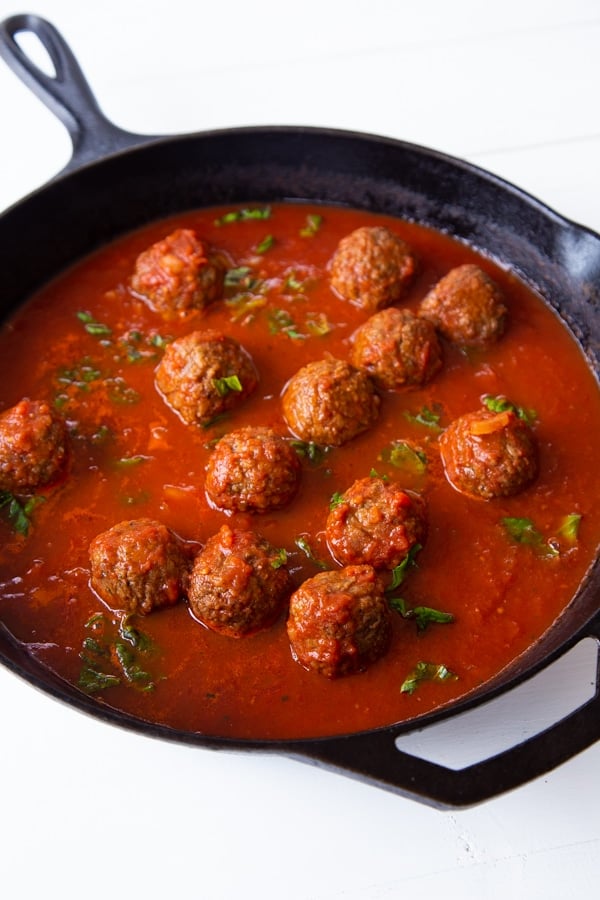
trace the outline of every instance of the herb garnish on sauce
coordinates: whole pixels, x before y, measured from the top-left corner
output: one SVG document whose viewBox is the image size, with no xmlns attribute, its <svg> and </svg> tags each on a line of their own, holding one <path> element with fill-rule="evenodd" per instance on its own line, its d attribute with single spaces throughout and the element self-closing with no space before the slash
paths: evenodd
<svg viewBox="0 0 600 900">
<path fill-rule="evenodd" d="M 413 694 L 421 682 L 426 681 L 446 682 L 447 681 L 456 681 L 459 677 L 452 672 L 443 664 L 439 664 L 423 661 L 419 661 L 400 687 L 401 693 Z"/>
<path fill-rule="evenodd" d="M 43 502 L 45 498 L 41 496 L 33 496 L 24 501 L 19 499 L 15 495 L 8 491 L 2 490 L 0 493 L 0 509 L 6 509 L 6 515 L 14 531 L 24 536 L 27 536 L 31 523 L 31 515 L 36 506 Z"/>
</svg>

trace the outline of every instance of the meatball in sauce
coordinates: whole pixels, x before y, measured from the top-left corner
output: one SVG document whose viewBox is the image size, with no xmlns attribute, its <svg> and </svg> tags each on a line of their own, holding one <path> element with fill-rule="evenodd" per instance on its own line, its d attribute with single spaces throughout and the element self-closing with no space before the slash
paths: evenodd
<svg viewBox="0 0 600 900">
<path fill-rule="evenodd" d="M 161 523 L 150 518 L 122 521 L 99 535 L 92 541 L 89 551 L 91 566 L 91 586 L 101 599 L 112 609 L 145 615 L 160 608 L 173 606 L 184 596 L 190 564 L 190 557 L 184 545 L 172 531 Z"/>
<path fill-rule="evenodd" d="M 211 252 L 206 244 L 190 229 L 177 229 L 162 240 L 154 244 L 138 256 L 131 282 L 131 289 L 146 301 L 150 307 L 167 318 L 183 314 L 195 309 L 202 309 L 222 296 L 226 267 L 224 261 L 215 253 Z"/>
<path fill-rule="evenodd" d="M 377 418 L 381 404 L 370 376 L 341 360 L 329 358 L 310 363 L 300 369 L 288 382 L 284 389 L 282 397 L 283 414 L 293 434 L 300 439 L 322 445 L 340 446 L 370 428 Z"/>
<path fill-rule="evenodd" d="M 525 488 L 535 479 L 538 469 L 536 441 L 531 427 L 511 409 L 497 413 L 486 409 L 482 409 L 464 415 L 453 421 L 440 437 L 440 453 L 448 481 L 459 491 L 474 498 L 489 499 L 515 495 Z"/>
<path fill-rule="evenodd" d="M 45 401 L 36 401 L 26 398 L 0 414 L 0 490 L 19 493 L 37 489 L 53 482 L 63 473 L 68 453 L 67 429 L 63 421 Z"/>
<path fill-rule="evenodd" d="M 166 403 L 173 409 L 186 424 L 205 426 L 218 416 L 239 406 L 255 389 L 258 383 L 258 374 L 250 355 L 238 342 L 224 334 L 215 330 L 193 332 L 172 342 L 167 347 L 155 374 L 155 384 Z"/>
<path fill-rule="evenodd" d="M 431 380 L 442 366 L 442 351 L 434 326 L 426 319 L 417 317 L 409 310 L 390 307 L 371 316 L 354 334 L 350 358 L 354 366 L 367 372 L 379 388 L 393 390 L 421 387 Z"/>
<path fill-rule="evenodd" d="M 343 565 L 358 564 L 369 564 L 375 568 L 392 569 L 400 563 L 415 545 L 424 543 L 427 531 L 426 505 L 421 496 L 415 492 L 403 490 L 398 484 L 374 476 L 357 480 L 337 499 L 329 513 L 326 526 L 326 536 L 329 547 L 336 560 Z"/>
<path fill-rule="evenodd" d="M 329 678 L 334 678 L 359 673 L 385 655 L 389 647 L 392 632 L 390 615 L 382 583 L 371 565 L 359 565 L 320 573 L 306 580 L 291 596 L 287 629 L 293 656 L 305 668 Z"/>
<path fill-rule="evenodd" d="M 280 615 L 291 590 L 291 579 L 282 558 L 282 552 L 252 530 L 236 529 L 223 525 L 217 534 L 211 537 L 195 559 L 190 578 L 189 603 L 194 616 L 209 629 L 233 638 L 240 638 L 270 627 Z"/>
<path fill-rule="evenodd" d="M 248 426 L 227 434 L 218 441 L 208 462 L 205 481 L 205 489 L 210 502 L 217 508 L 229 511 L 259 513 L 280 509 L 288 504 L 297 492 L 301 475 L 301 465 L 297 455 L 290 442 L 271 428 L 260 426 Z"/>
<path fill-rule="evenodd" d="M 479 266 L 472 264 L 464 264 L 453 269 L 432 288 L 421 303 L 420 314 L 433 323 L 443 336 L 450 341 L 465 346 L 485 347 L 496 342 L 502 335 L 505 329 L 507 312 L 502 292 L 495 282 Z"/>
<path fill-rule="evenodd" d="M 362 226 L 341 240 L 330 263 L 330 284 L 340 297 L 370 312 L 374 312 L 400 300 L 412 280 L 417 268 L 416 259 L 410 247 L 400 238 L 384 226 Z"/>
</svg>

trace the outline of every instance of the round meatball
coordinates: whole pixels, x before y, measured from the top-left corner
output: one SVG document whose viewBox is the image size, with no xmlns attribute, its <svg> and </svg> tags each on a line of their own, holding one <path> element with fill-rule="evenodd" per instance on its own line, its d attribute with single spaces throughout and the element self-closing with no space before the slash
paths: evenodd
<svg viewBox="0 0 600 900">
<path fill-rule="evenodd" d="M 25 398 L 14 406 L 0 414 L 0 490 L 18 493 L 37 489 L 56 480 L 63 471 L 67 457 L 67 431 L 64 422 L 45 401 L 35 401 Z"/>
<path fill-rule="evenodd" d="M 507 312 L 502 292 L 493 280 L 476 265 L 464 264 L 451 270 L 432 288 L 421 303 L 420 314 L 433 323 L 443 336 L 453 342 L 467 346 L 484 346 L 492 344 L 500 338 L 504 332 Z"/>
<path fill-rule="evenodd" d="M 404 559 L 413 546 L 424 543 L 427 532 L 427 517 L 425 501 L 419 494 L 404 490 L 393 482 L 376 477 L 366 477 L 356 481 L 336 500 L 328 515 L 326 526 L 326 536 L 329 547 L 336 560 L 344 565 L 367 564 L 377 568 L 392 569 Z"/>
<path fill-rule="evenodd" d="M 267 628 L 273 624 L 281 613 L 291 590 L 290 574 L 282 561 L 282 551 L 273 547 L 268 541 L 250 530 L 233 529 L 224 524 L 217 534 L 211 537 L 196 558 L 191 573 L 188 597 L 192 612 L 199 621 L 210 629 L 230 637 L 239 638 Z"/>
<path fill-rule="evenodd" d="M 248 426 L 227 434 L 217 442 L 208 462 L 205 483 L 205 489 L 210 502 L 220 509 L 242 512 L 262 513 L 279 509 L 288 504 L 298 489 L 302 466 L 290 442 L 270 428 L 261 426 Z"/>
<path fill-rule="evenodd" d="M 486 499 L 515 495 L 532 482 L 538 471 L 536 442 L 531 428 L 512 411 L 494 412 L 484 409 L 463 415 L 452 422 L 440 437 L 440 452 L 446 476 L 455 489 L 469 496 Z"/>
<path fill-rule="evenodd" d="M 380 388 L 393 390 L 423 386 L 438 372 L 442 364 L 442 351 L 434 326 L 427 320 L 416 316 L 409 310 L 390 307 L 373 315 L 355 332 L 350 358 L 353 365 L 366 371 Z"/>
<path fill-rule="evenodd" d="M 89 549 L 91 568 L 91 586 L 105 603 L 111 608 L 144 615 L 158 609 L 175 605 L 184 594 L 187 584 L 190 562 L 187 551 L 176 535 L 163 524 L 148 518 L 124 521 L 97 536 L 92 542 Z"/>
<path fill-rule="evenodd" d="M 155 384 L 167 404 L 177 413 L 184 423 L 204 426 L 211 423 L 216 417 L 239 406 L 254 390 L 258 383 L 258 375 L 252 359 L 245 349 L 233 339 L 215 330 L 194 331 L 168 345 L 155 373 Z"/>
<path fill-rule="evenodd" d="M 211 252 L 205 243 L 198 238 L 192 229 L 177 229 L 162 240 L 154 244 L 138 256 L 131 282 L 133 291 L 143 297 L 153 309 L 168 318 L 195 309 L 201 309 L 222 296 L 226 268 L 223 260 L 215 253 Z"/>
<path fill-rule="evenodd" d="M 340 241 L 330 264 L 330 283 L 334 290 L 343 298 L 366 310 L 373 312 L 394 303 L 402 297 L 416 270 L 416 259 L 410 247 L 401 239 L 384 226 L 368 227 L 364 226 L 357 229 Z"/>
<path fill-rule="evenodd" d="M 371 565 L 347 566 L 340 570 L 321 572 L 307 580 L 291 595 L 287 630 L 294 658 L 305 668 L 330 678 L 348 675 L 362 671 L 387 653 L 391 638 L 391 621 L 382 583 Z"/>
<path fill-rule="evenodd" d="M 331 358 L 309 363 L 298 371 L 287 384 L 282 395 L 283 414 L 292 432 L 300 439 L 323 445 L 340 446 L 369 428 L 378 417 L 380 401 L 372 381 L 366 373 L 353 367 L 347 362 Z"/>
</svg>

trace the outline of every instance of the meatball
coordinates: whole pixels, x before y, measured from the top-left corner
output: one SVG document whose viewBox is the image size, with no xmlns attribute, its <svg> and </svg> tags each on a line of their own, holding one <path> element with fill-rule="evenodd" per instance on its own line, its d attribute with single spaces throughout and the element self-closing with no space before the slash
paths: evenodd
<svg viewBox="0 0 600 900">
<path fill-rule="evenodd" d="M 240 405 L 254 390 L 258 383 L 258 375 L 252 359 L 245 349 L 233 339 L 215 330 L 194 331 L 168 345 L 155 373 L 155 383 L 164 400 L 186 424 L 207 425 L 220 415 Z"/>
<path fill-rule="evenodd" d="M 290 502 L 298 488 L 301 472 L 301 465 L 297 455 L 290 442 L 270 428 L 261 426 L 248 426 L 227 434 L 217 442 L 208 463 L 205 484 L 205 489 L 210 502 L 220 509 L 242 512 L 262 513 L 282 508 Z"/>
<path fill-rule="evenodd" d="M 281 613 L 291 590 L 291 582 L 289 572 L 281 560 L 282 552 L 251 530 L 233 529 L 224 524 L 217 534 L 211 537 L 195 559 L 190 578 L 189 603 L 194 616 L 209 629 L 230 637 L 239 638 L 267 628 L 273 624 Z"/>
<path fill-rule="evenodd" d="M 154 244 L 138 256 L 131 282 L 133 291 L 143 297 L 153 309 L 167 317 L 185 313 L 192 309 L 201 309 L 222 296 L 226 267 L 224 261 L 215 253 L 211 252 L 203 241 L 199 240 L 194 231 L 189 229 L 177 229 L 164 239 Z"/>
<path fill-rule="evenodd" d="M 492 344 L 502 336 L 505 327 L 507 311 L 502 293 L 494 281 L 476 265 L 464 264 L 451 270 L 432 288 L 421 303 L 420 314 L 433 323 L 444 337 L 453 342 L 468 346 L 484 346 Z"/>
<path fill-rule="evenodd" d="M 384 226 L 358 228 L 340 241 L 330 264 L 330 283 L 334 290 L 343 298 L 372 313 L 397 301 L 402 297 L 416 270 L 416 259 L 410 247 L 401 239 Z"/>
<path fill-rule="evenodd" d="M 282 395 L 283 414 L 292 432 L 300 439 L 324 445 L 340 446 L 369 428 L 378 417 L 380 401 L 372 381 L 366 373 L 353 367 L 349 363 L 335 359 L 326 359 L 307 364 L 296 373 L 287 384 Z"/>
<path fill-rule="evenodd" d="M 382 583 L 370 565 L 357 565 L 333 571 L 321 572 L 304 582 L 291 596 L 287 630 L 294 658 L 305 668 L 330 678 L 361 672 L 388 652 L 391 636 L 391 621 Z"/>
<path fill-rule="evenodd" d="M 404 559 L 413 546 L 424 543 L 427 532 L 426 503 L 419 494 L 404 490 L 393 482 L 376 477 L 367 477 L 355 481 L 337 500 L 329 512 L 326 525 L 326 536 L 329 547 L 336 560 L 344 565 L 367 564 L 377 568 L 392 569 Z"/>
<path fill-rule="evenodd" d="M 34 401 L 24 397 L 19 403 L 0 414 L 0 490 L 19 493 L 36 489 L 55 481 L 64 469 L 67 457 L 67 431 L 64 422 L 45 401 Z"/>
<path fill-rule="evenodd" d="M 185 592 L 191 562 L 184 546 L 176 535 L 161 523 L 148 518 L 124 521 L 97 536 L 90 545 L 91 578 L 90 584 L 99 596 L 110 608 L 145 615 L 157 609 L 172 606 L 178 602 Z"/>
<path fill-rule="evenodd" d="M 350 358 L 353 365 L 366 371 L 380 388 L 390 390 L 423 386 L 436 374 L 442 365 L 441 347 L 434 326 L 427 320 L 416 316 L 408 310 L 389 307 L 373 315 L 355 332 Z"/>
<path fill-rule="evenodd" d="M 440 437 L 440 452 L 446 475 L 451 484 L 459 491 L 473 497 L 487 499 L 517 494 L 534 480 L 538 468 L 535 438 L 529 426 L 511 410 L 497 413 L 484 409 L 463 415 L 452 422 Z"/>
</svg>

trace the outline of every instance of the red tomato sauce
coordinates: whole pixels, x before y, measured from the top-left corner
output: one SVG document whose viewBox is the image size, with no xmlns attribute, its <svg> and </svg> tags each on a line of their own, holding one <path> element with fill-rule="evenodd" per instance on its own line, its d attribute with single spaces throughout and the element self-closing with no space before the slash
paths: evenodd
<svg viewBox="0 0 600 900">
<path fill-rule="evenodd" d="M 407 720 L 460 698 L 488 681 L 541 636 L 567 606 L 596 555 L 600 534 L 600 499 L 596 473 L 600 450 L 600 391 L 578 347 L 555 314 L 517 278 L 451 238 L 410 223 L 348 209 L 274 203 L 269 219 L 215 224 L 230 208 L 192 211 L 149 226 L 102 249 L 49 284 L 13 315 L 0 332 L 0 410 L 27 396 L 55 402 L 69 424 L 72 452 L 66 479 L 40 492 L 45 500 L 33 508 L 28 535 L 16 534 L 4 510 L 0 511 L 0 619 L 31 654 L 73 684 L 79 685 L 86 652 L 111 645 L 119 620 L 90 589 L 88 547 L 94 536 L 124 519 L 148 517 L 160 520 L 186 541 L 200 546 L 226 522 L 250 526 L 286 552 L 295 585 L 319 570 L 295 541 L 303 537 L 316 558 L 335 568 L 323 535 L 330 497 L 373 470 L 423 493 L 429 509 L 429 538 L 398 592 L 409 606 L 426 605 L 454 614 L 454 622 L 418 628 L 394 612 L 390 652 L 363 674 L 331 680 L 306 671 L 292 658 L 283 616 L 271 629 L 237 641 L 208 631 L 191 616 L 185 602 L 132 622 L 152 643 L 136 663 L 149 676 L 138 683 L 125 677 L 93 693 L 97 702 L 157 723 L 208 735 L 262 739 L 309 737 L 350 732 Z M 496 280 L 505 293 L 509 322 L 504 337 L 490 349 L 465 352 L 445 342 L 443 370 L 423 389 L 383 393 L 379 421 L 370 431 L 312 461 L 304 457 L 300 492 L 286 509 L 269 515 L 228 515 L 210 507 L 203 489 L 205 467 L 216 438 L 244 424 L 284 426 L 279 399 L 285 383 L 303 363 L 329 355 L 347 359 L 350 336 L 368 314 L 335 296 L 328 283 L 327 264 L 341 238 L 361 225 L 384 224 L 410 244 L 420 260 L 420 272 L 401 305 L 415 309 L 429 288 L 453 266 L 475 261 Z M 485 394 L 505 395 L 514 403 L 536 413 L 534 428 L 540 451 L 540 474 L 530 488 L 511 498 L 479 502 L 457 493 L 445 478 L 436 446 L 439 433 L 414 419 L 423 408 L 437 413 L 441 429 L 461 414 L 478 408 Z M 241 407 L 206 429 L 185 426 L 167 406 L 154 388 L 154 372 L 166 341 L 203 327 L 221 329 L 240 342 L 252 356 L 260 374 L 259 388 Z M 249 266 L 268 291 L 238 302 L 239 288 L 227 287 L 226 299 L 184 317 L 164 320 L 127 289 L 137 254 L 178 227 L 188 227 L 228 255 L 232 267 Z M 416 441 L 428 458 L 424 473 L 394 467 L 386 452 L 394 440 Z M 419 661 L 445 666 L 455 677 L 441 682 L 424 680 L 412 694 L 399 690 Z M 516 542 L 501 524 L 504 517 L 528 517 L 542 536 L 538 547 Z M 577 539 L 568 541 L 559 532 L 567 515 L 581 516 Z M 309 214 L 323 217 L 314 235 L 303 234 Z M 268 234 L 275 240 L 262 254 L 254 250 Z M 118 672 L 113 650 L 105 671 Z"/>
</svg>

